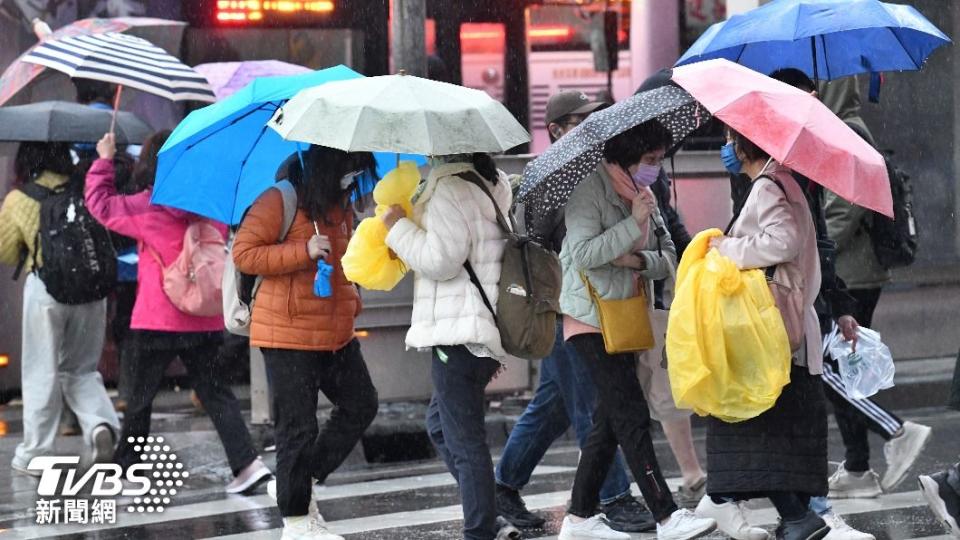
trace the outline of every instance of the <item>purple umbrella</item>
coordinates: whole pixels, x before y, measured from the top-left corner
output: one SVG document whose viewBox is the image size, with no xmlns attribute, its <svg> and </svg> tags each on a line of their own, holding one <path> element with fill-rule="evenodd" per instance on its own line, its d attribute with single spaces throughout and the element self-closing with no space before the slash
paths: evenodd
<svg viewBox="0 0 960 540">
<path fill-rule="evenodd" d="M 245 86 L 257 77 L 293 75 L 313 71 L 306 67 L 275 60 L 264 60 L 262 61 L 227 62 L 206 63 L 195 66 L 194 69 L 208 80 L 215 94 L 218 101 L 231 95 Z"/>
</svg>

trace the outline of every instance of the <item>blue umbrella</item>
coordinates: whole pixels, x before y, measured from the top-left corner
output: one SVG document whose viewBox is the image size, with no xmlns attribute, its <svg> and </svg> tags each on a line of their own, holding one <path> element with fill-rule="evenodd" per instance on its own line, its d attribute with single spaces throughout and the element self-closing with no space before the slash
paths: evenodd
<svg viewBox="0 0 960 540">
<path fill-rule="evenodd" d="M 676 66 L 717 58 L 725 58 L 765 74 L 784 68 L 798 68 L 816 80 L 830 80 L 858 74 L 920 69 L 933 50 L 952 41 L 912 6 L 879 2 L 875 0 L 777 0 L 761 7 L 712 25 L 681 57 Z"/>
<path fill-rule="evenodd" d="M 265 127 L 275 110 L 302 89 L 333 81 L 363 77 L 358 73 L 341 65 L 331 68 L 297 75 L 258 78 L 229 98 L 191 113 L 178 125 L 160 151 L 152 202 L 185 210 L 229 224 L 237 224 L 246 210 L 259 195 L 273 184 L 277 168 L 287 156 L 307 146 L 283 140 L 275 131 Z M 383 174 L 395 165 L 397 158 L 392 154 L 377 155 L 378 171 Z M 372 191 L 373 181 L 361 179 L 361 186 L 367 192 Z"/>
</svg>

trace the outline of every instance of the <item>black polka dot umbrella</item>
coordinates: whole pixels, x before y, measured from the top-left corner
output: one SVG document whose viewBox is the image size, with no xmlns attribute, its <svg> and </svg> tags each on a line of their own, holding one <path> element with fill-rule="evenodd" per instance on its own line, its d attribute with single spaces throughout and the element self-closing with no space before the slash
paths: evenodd
<svg viewBox="0 0 960 540">
<path fill-rule="evenodd" d="M 676 85 L 667 85 L 650 91 L 639 93 L 608 108 L 592 114 L 581 124 L 557 141 L 545 152 L 526 166 L 518 196 L 518 202 L 526 205 L 528 218 L 536 220 L 564 206 L 578 183 L 589 175 L 600 164 L 604 143 L 618 134 L 652 119 L 660 121 L 673 135 L 673 147 L 677 146 L 690 134 L 712 117 L 689 93 Z"/>
</svg>

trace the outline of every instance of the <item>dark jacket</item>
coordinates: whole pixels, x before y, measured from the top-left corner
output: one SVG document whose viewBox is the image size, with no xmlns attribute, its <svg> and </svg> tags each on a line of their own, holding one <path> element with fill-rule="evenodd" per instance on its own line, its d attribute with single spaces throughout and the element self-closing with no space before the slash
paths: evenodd
<svg viewBox="0 0 960 540">
<path fill-rule="evenodd" d="M 682 255 L 692 239 L 676 209 L 671 204 L 671 181 L 665 170 L 661 168 L 658 180 L 651 188 L 656 197 L 660 212 L 675 247 L 678 261 L 682 259 Z M 665 285 L 665 280 L 654 281 L 654 300 L 656 309 L 665 309 L 663 296 Z"/>
</svg>

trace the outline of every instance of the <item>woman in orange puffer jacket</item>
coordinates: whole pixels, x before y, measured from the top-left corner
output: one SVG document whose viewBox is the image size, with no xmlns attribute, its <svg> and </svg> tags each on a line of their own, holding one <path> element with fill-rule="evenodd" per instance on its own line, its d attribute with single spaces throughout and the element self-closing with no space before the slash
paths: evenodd
<svg viewBox="0 0 960 540">
<path fill-rule="evenodd" d="M 283 197 L 277 189 L 270 189 L 258 198 L 245 216 L 234 241 L 233 254 L 238 271 L 263 277 L 253 309 L 251 327 L 251 345 L 262 348 L 271 385 L 276 426 L 277 450 L 276 482 L 268 485 L 268 491 L 275 496 L 284 519 L 284 538 L 312 531 L 313 537 L 334 540 L 342 538 L 327 531 L 312 499 L 312 482 L 322 482 L 346 458 L 376 414 L 378 404 L 376 392 L 354 335 L 354 321 L 361 307 L 358 289 L 344 277 L 340 261 L 353 230 L 353 213 L 349 198 L 361 174 L 375 174 L 375 164 L 371 153 L 351 153 L 315 145 L 303 154 L 302 166 L 298 159 L 290 160 L 288 179 L 297 187 L 297 214 L 284 240 L 278 243 L 283 222 Z M 313 293 L 319 258 L 334 268 L 329 277 L 331 294 L 322 298 Z M 316 419 L 319 390 L 335 405 L 328 421 L 319 431 Z"/>
</svg>

